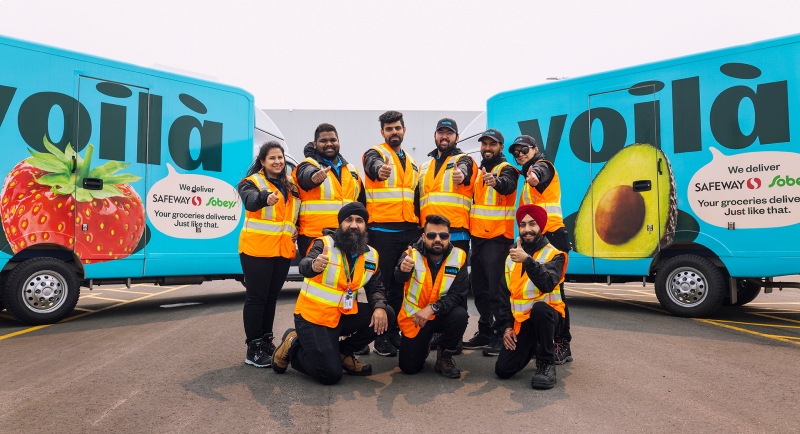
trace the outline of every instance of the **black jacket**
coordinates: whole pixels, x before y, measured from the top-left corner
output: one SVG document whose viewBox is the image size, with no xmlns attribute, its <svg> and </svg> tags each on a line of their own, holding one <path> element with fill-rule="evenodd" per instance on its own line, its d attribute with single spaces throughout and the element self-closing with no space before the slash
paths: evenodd
<svg viewBox="0 0 800 434">
<path fill-rule="evenodd" d="M 378 179 L 379 170 L 385 162 L 383 156 L 376 149 L 369 148 L 362 157 L 365 176 L 372 180 Z M 368 226 L 397 230 L 415 230 L 419 229 L 419 225 L 415 223 L 403 221 L 397 222 L 382 222 L 384 223 L 373 222 Z M 415 189 L 414 202 L 414 211 L 416 216 L 419 217 L 419 189 Z M 413 170 L 419 170 L 418 166 L 413 168 L 407 157 L 400 160 L 402 162 L 404 171 Z"/>
<path fill-rule="evenodd" d="M 523 264 L 523 271 L 540 291 L 546 293 L 552 292 L 559 284 L 565 263 L 565 255 L 562 253 L 555 256 L 551 261 L 541 264 L 535 261 L 529 256 Z M 514 323 L 510 300 L 510 291 L 506 283 L 505 278 L 500 280 L 500 298 L 502 305 L 497 323 L 502 325 L 501 329 L 512 327 Z M 529 244 L 523 243 L 522 247 L 528 255 L 532 255 L 546 246 L 549 242 L 544 235 L 537 242 Z"/>
<path fill-rule="evenodd" d="M 379 308 L 386 309 L 387 304 L 386 297 L 386 293 L 382 282 L 381 271 L 378 267 L 374 274 L 364 287 L 368 302 L 373 309 Z M 305 258 L 301 260 L 298 267 L 300 274 L 307 278 L 312 278 L 320 274 L 314 271 L 312 267 L 313 261 L 324 251 L 324 245 L 321 239 L 315 239 L 310 250 Z M 334 231 L 327 229 L 323 229 L 323 235 L 333 235 Z M 353 261 L 348 254 L 344 254 L 346 260 Z M 339 247 L 334 240 L 334 247 Z M 365 251 L 360 253 L 367 253 Z"/>
<path fill-rule="evenodd" d="M 440 308 L 438 313 L 447 314 L 454 306 L 460 306 L 467 296 L 469 289 L 469 280 L 466 262 L 459 270 L 451 286 L 446 295 L 436 302 Z M 394 275 L 396 281 L 404 284 L 411 278 L 412 272 L 404 272 L 400 270 L 400 265 L 408 254 L 405 251 L 400 257 L 398 264 L 395 268 Z M 427 257 L 424 241 L 421 238 L 411 246 Z M 452 250 L 453 246 L 451 243 L 447 250 L 442 254 L 442 264 Z"/>
<path fill-rule="evenodd" d="M 448 156 L 456 154 L 463 154 L 462 150 L 456 146 L 453 146 L 443 153 L 439 159 L 438 157 L 438 148 L 435 149 L 428 154 L 429 157 L 433 158 L 435 166 L 434 176 L 437 175 L 445 160 Z M 457 160 L 456 165 L 465 175 L 463 185 L 468 186 L 472 175 L 472 159 L 469 155 L 464 155 Z"/>
<path fill-rule="evenodd" d="M 254 212 L 259 210 L 267 206 L 267 197 L 274 191 L 279 189 L 273 185 L 271 186 L 275 189 L 269 189 L 261 191 L 253 182 L 245 178 L 238 184 L 238 192 L 243 202 L 244 206 L 247 211 Z M 298 193 L 293 183 L 290 183 L 291 194 L 297 198 L 298 197 Z M 265 176 L 271 183 L 275 183 L 270 178 Z"/>
<path fill-rule="evenodd" d="M 554 176 L 554 172 L 550 164 L 545 161 L 545 156 L 541 152 L 537 152 L 532 159 L 523 165 L 521 172 L 521 176 L 526 177 L 530 167 L 533 166 L 533 171 L 537 176 L 540 182 L 534 188 L 541 193 L 548 187 Z"/>
<path fill-rule="evenodd" d="M 321 185 L 312 181 L 312 177 L 319 169 L 309 162 L 303 161 L 296 167 L 296 175 L 298 187 L 307 192 Z M 316 150 L 313 142 L 309 142 L 304 148 L 304 156 L 312 159 L 316 161 L 322 166 L 330 166 Z M 359 178 L 360 192 L 357 201 L 365 205 L 366 204 L 363 184 Z M 338 155 L 342 160 L 343 167 L 349 163 L 340 154 Z M 341 184 L 341 175 L 332 170 L 333 173 Z"/>
<path fill-rule="evenodd" d="M 520 173 L 515 167 L 509 165 L 501 169 L 500 176 L 496 176 L 498 182 L 494 189 L 501 195 L 507 195 L 512 193 L 516 190 Z M 483 159 L 480 164 L 478 169 L 482 168 L 488 173 L 501 163 L 506 162 L 506 157 L 501 154 L 491 160 Z"/>
</svg>

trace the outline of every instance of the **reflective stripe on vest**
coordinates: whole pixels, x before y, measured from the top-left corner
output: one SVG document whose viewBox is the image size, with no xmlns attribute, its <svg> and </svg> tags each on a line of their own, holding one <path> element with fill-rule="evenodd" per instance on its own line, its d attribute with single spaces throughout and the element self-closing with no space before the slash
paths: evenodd
<svg viewBox="0 0 800 434">
<path fill-rule="evenodd" d="M 382 155 L 384 161 L 393 166 L 390 176 L 385 181 L 375 180 L 365 177 L 364 181 L 365 187 L 366 205 L 369 215 L 369 223 L 376 222 L 382 223 L 397 222 L 405 222 L 418 223 L 419 220 L 414 210 L 414 198 L 419 180 L 419 174 L 416 168 L 416 161 L 406 152 L 406 166 L 402 165 L 400 159 L 388 144 L 384 143 L 371 148 Z"/>
<path fill-rule="evenodd" d="M 424 223 L 426 216 L 432 214 L 442 215 L 450 220 L 452 228 L 469 228 L 470 220 L 469 215 L 472 203 L 472 199 L 477 173 L 477 164 L 470 158 L 472 166 L 472 174 L 467 187 L 463 183 L 456 186 L 453 181 L 453 171 L 457 169 L 457 161 L 467 154 L 458 154 L 446 157 L 437 175 L 435 168 L 435 160 L 429 160 L 420 167 L 420 224 Z"/>
<path fill-rule="evenodd" d="M 521 263 L 514 263 L 508 255 L 506 259 L 505 270 L 505 280 L 510 293 L 510 302 L 513 315 L 515 319 L 514 329 L 518 334 L 522 323 L 529 318 L 531 310 L 535 302 L 544 302 L 553 307 L 563 318 L 565 314 L 565 305 L 562 299 L 560 285 L 564 280 L 565 273 L 567 266 L 567 258 L 565 254 L 564 267 L 558 283 L 551 293 L 541 292 L 528 277 Z M 549 244 L 531 256 L 534 260 L 542 264 L 550 261 L 557 255 L 563 253 Z"/>
<path fill-rule="evenodd" d="M 331 328 L 336 327 L 342 314 L 349 315 L 358 313 L 357 292 L 367 284 L 377 270 L 378 254 L 373 248 L 369 247 L 369 251 L 359 256 L 354 262 L 352 280 L 348 281 L 345 264 L 346 258 L 342 252 L 335 246 L 331 235 L 319 238 L 328 251 L 329 262 L 323 272 L 312 278 L 305 278 L 296 304 L 294 314 L 300 314 L 306 320 L 315 324 Z M 353 309 L 344 309 L 343 300 L 349 288 L 354 299 Z"/>
<path fill-rule="evenodd" d="M 338 228 L 338 211 L 346 204 L 357 200 L 361 188 L 357 170 L 353 165 L 348 163 L 341 168 L 341 184 L 333 170 L 329 171 L 325 180 L 317 187 L 309 191 L 298 188 L 300 200 L 299 219 L 300 234 L 313 238 L 321 237 L 323 228 Z M 319 162 L 310 157 L 302 160 L 318 168 L 322 167 Z M 297 186 L 296 167 L 292 176 Z"/>
<path fill-rule="evenodd" d="M 259 191 L 270 191 L 278 196 L 278 201 L 272 206 L 266 206 L 257 211 L 246 211 L 244 223 L 240 234 L 239 245 L 239 252 L 258 257 L 282 257 L 291 259 L 296 256 L 296 247 L 292 238 L 296 230 L 296 224 L 299 213 L 300 201 L 289 192 L 288 200 L 284 200 L 284 195 L 276 188 L 271 186 L 262 173 L 259 172 L 246 178 L 255 184 Z"/>
<path fill-rule="evenodd" d="M 548 233 L 553 232 L 558 229 L 564 227 L 563 216 L 561 204 L 561 198 L 560 179 L 558 173 L 552 163 L 547 160 L 539 160 L 546 162 L 553 171 L 553 177 L 547 188 L 541 194 L 536 188 L 531 186 L 523 180 L 523 187 L 520 199 L 521 204 L 534 204 L 543 207 L 547 212 L 548 220 L 543 233 Z"/>
<path fill-rule="evenodd" d="M 403 306 L 398 315 L 398 324 L 404 336 L 411 338 L 415 337 L 419 330 L 413 323 L 413 316 L 420 310 L 444 297 L 448 292 L 459 271 L 466 264 L 466 253 L 461 249 L 454 247 L 444 260 L 436 276 L 431 276 L 426 258 L 416 249 L 411 249 L 411 256 L 414 261 L 414 267 L 409 281 L 405 283 L 404 292 Z M 435 315 L 429 319 L 434 320 Z"/>
<path fill-rule="evenodd" d="M 489 239 L 501 236 L 510 239 L 514 238 L 516 203 L 516 190 L 507 195 L 500 195 L 493 187 L 485 185 L 482 177 L 478 176 L 475 181 L 474 200 L 470 213 L 470 232 L 472 236 Z M 505 161 L 494 167 L 490 173 L 498 177 L 504 168 L 511 165 Z"/>
</svg>

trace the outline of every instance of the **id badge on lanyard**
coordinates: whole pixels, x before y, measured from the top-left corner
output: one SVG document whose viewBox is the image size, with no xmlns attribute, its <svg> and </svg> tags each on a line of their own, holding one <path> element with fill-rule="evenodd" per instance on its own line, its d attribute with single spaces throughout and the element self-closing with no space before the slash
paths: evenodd
<svg viewBox="0 0 800 434">
<path fill-rule="evenodd" d="M 345 267 L 345 271 L 348 283 L 347 292 L 343 297 L 343 309 L 347 311 L 351 310 L 353 308 L 354 298 L 353 290 L 350 288 L 352 277 L 352 273 L 355 269 L 355 263 L 353 269 L 354 270 L 350 270 L 350 266 L 346 258 L 342 258 Z"/>
<path fill-rule="evenodd" d="M 353 302 L 354 298 L 353 296 L 353 292 L 349 287 L 347 291 L 348 292 L 344 295 L 343 302 L 343 309 L 346 310 L 351 310 L 353 307 Z"/>
</svg>

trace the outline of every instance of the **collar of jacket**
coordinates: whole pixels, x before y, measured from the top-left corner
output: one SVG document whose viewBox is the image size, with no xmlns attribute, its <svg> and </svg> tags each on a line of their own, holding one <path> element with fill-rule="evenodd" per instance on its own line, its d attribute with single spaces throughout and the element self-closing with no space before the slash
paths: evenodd
<svg viewBox="0 0 800 434">
<path fill-rule="evenodd" d="M 524 175 L 522 176 L 526 175 L 529 168 L 538 161 L 545 160 L 545 158 L 544 154 L 540 152 L 536 152 L 533 157 L 532 159 L 525 163 L 522 167 L 521 172 Z"/>
<path fill-rule="evenodd" d="M 492 170 L 498 165 L 503 162 L 507 161 L 504 155 L 501 153 L 495 157 L 491 159 L 486 159 L 484 158 L 481 162 L 479 167 L 484 168 L 487 172 Z"/>
<path fill-rule="evenodd" d="M 423 255 L 427 257 L 428 256 L 424 241 L 421 236 L 415 243 L 411 245 L 411 246 Z M 453 248 L 452 241 L 448 246 L 443 253 L 442 259 L 446 258 L 449 255 Z"/>
<path fill-rule="evenodd" d="M 457 146 L 453 146 L 455 147 L 450 148 L 441 155 L 445 158 L 451 155 L 463 153 L 459 147 Z M 427 155 L 433 158 L 437 160 L 438 152 L 438 147 L 432 151 Z"/>
<path fill-rule="evenodd" d="M 540 250 L 550 243 L 546 236 L 541 236 L 538 240 L 531 243 L 527 243 L 523 242 L 522 245 L 524 251 L 531 256 L 536 252 Z"/>
</svg>

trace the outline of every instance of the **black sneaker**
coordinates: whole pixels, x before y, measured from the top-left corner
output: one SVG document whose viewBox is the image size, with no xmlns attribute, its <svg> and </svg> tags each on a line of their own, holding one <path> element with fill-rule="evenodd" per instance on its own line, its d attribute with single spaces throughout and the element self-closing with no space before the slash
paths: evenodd
<svg viewBox="0 0 800 434">
<path fill-rule="evenodd" d="M 366 355 L 370 354 L 371 351 L 369 345 L 366 345 L 365 347 L 360 350 L 354 352 L 353 354 L 356 355 Z"/>
<path fill-rule="evenodd" d="M 268 348 L 268 344 L 263 339 L 259 338 L 253 340 L 248 343 L 247 353 L 245 363 L 259 368 L 271 367 L 272 357 L 272 352 L 267 352 Z"/>
<path fill-rule="evenodd" d="M 462 343 L 464 349 L 468 349 L 470 350 L 486 348 L 489 346 L 492 340 L 492 336 L 487 334 L 482 333 L 478 330 L 471 339 Z"/>
<path fill-rule="evenodd" d="M 570 344 L 568 341 L 560 340 L 556 340 L 554 348 L 555 357 L 554 364 L 561 365 L 568 362 L 572 362 L 573 358 L 571 355 Z"/>
<path fill-rule="evenodd" d="M 554 387 L 557 381 L 555 364 L 551 361 L 536 360 L 537 370 L 531 381 L 531 387 L 535 389 L 550 389 Z"/>
<path fill-rule="evenodd" d="M 381 335 L 376 338 L 373 345 L 375 353 L 382 356 L 389 357 L 397 357 L 397 350 L 390 341 L 389 337 L 385 335 Z"/>
<path fill-rule="evenodd" d="M 399 351 L 400 347 L 401 335 L 399 330 L 393 330 L 395 331 L 391 331 L 387 332 L 389 342 Z"/>
<path fill-rule="evenodd" d="M 492 336 L 490 344 L 487 347 L 483 349 L 482 354 L 485 356 L 499 356 L 500 353 L 503 347 L 503 341 L 502 337 L 503 336 L 496 332 Z"/>
<path fill-rule="evenodd" d="M 443 334 L 441 333 L 434 333 L 430 342 L 429 349 L 432 350 L 436 350 L 441 344 L 443 338 Z"/>
</svg>

